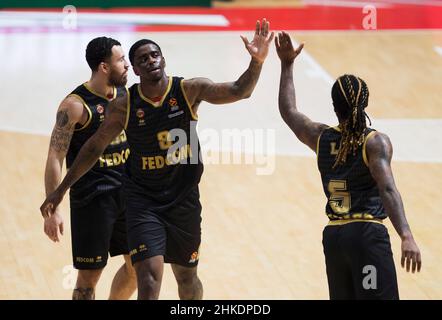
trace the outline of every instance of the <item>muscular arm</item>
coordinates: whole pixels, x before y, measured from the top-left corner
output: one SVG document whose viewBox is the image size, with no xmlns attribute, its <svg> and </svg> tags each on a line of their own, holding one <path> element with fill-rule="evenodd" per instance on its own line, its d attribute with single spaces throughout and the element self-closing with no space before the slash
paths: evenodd
<svg viewBox="0 0 442 320">
<path fill-rule="evenodd" d="M 83 146 L 80 150 L 76 158 L 63 181 L 60 185 L 60 190 L 64 193 L 82 176 L 89 170 L 91 169 L 106 148 L 112 141 L 115 137 L 119 135 L 124 128 L 126 113 L 127 97 L 123 96 L 109 103 L 108 105 L 105 119 L 96 132 Z"/>
<path fill-rule="evenodd" d="M 45 185 L 46 195 L 52 193 L 58 186 L 61 180 L 63 163 L 67 153 L 74 130 L 76 124 L 86 121 L 87 116 L 83 107 L 82 103 L 73 97 L 69 97 L 64 99 L 57 112 L 56 123 L 53 129 L 51 136 L 47 160 L 45 170 Z"/>
<path fill-rule="evenodd" d="M 402 240 L 401 249 L 402 253 L 401 258 L 401 264 L 403 268 L 406 265 L 407 272 L 411 270 L 414 274 L 415 270 L 420 271 L 422 263 L 420 251 L 414 239 L 405 215 L 404 209 L 401 197 L 396 187 L 391 168 L 391 160 L 393 151 L 391 143 L 389 139 L 386 135 L 377 132 L 373 137 L 366 142 L 366 150 L 370 172 L 377 184 L 384 207 L 395 229 Z"/>
<path fill-rule="evenodd" d="M 295 134 L 300 141 L 316 152 L 317 141 L 322 131 L 327 127 L 325 124 L 314 122 L 305 115 L 298 111 L 296 103 L 296 97 L 293 79 L 293 67 L 294 61 L 290 62 L 281 62 L 281 72 L 279 93 L 278 100 L 280 114 L 285 122 Z"/>
<path fill-rule="evenodd" d="M 289 34 L 283 31 L 279 33 L 275 39 L 275 44 L 278 56 L 281 62 L 281 71 L 279 92 L 278 101 L 280 114 L 285 122 L 295 134 L 299 140 L 316 152 L 317 141 L 321 133 L 327 126 L 324 124 L 314 122 L 297 110 L 295 90 L 293 79 L 293 71 L 295 59 L 301 52 L 304 46 L 304 44 L 299 45 L 297 49 L 294 48 Z"/>
<path fill-rule="evenodd" d="M 183 81 L 183 86 L 189 101 L 192 106 L 198 105 L 202 101 L 206 101 L 213 104 L 224 104 L 233 102 L 250 97 L 256 85 L 260 75 L 263 63 L 252 59 L 248 68 L 235 82 L 215 83 L 209 79 L 205 78 L 195 78 Z"/>
<path fill-rule="evenodd" d="M 405 216 L 403 204 L 401 197 L 396 187 L 391 168 L 392 151 L 392 146 L 388 136 L 377 132 L 373 137 L 367 141 L 366 148 L 370 172 L 377 184 L 383 203 L 385 209 L 394 227 L 401 238 L 407 237 L 411 236 L 411 232 Z"/>
<path fill-rule="evenodd" d="M 48 196 L 40 208 L 41 212 L 44 217 L 48 216 L 54 211 L 61 201 L 64 195 L 69 188 L 94 165 L 105 149 L 118 134 L 123 130 L 126 118 L 127 97 L 123 96 L 114 100 L 107 105 L 106 117 L 96 133 L 84 144 L 64 179 L 55 191 Z"/>
<path fill-rule="evenodd" d="M 56 123 L 53 129 L 51 137 L 45 171 L 45 184 L 46 196 L 52 193 L 59 186 L 62 174 L 62 169 L 63 163 L 70 145 L 76 123 L 84 124 L 87 120 L 87 113 L 83 106 L 82 102 L 73 97 L 67 97 L 60 105 L 57 112 Z M 63 235 L 64 225 L 62 216 L 59 214 L 58 209 L 55 209 L 52 216 L 44 220 L 44 232 L 49 238 L 55 242 L 60 241 L 60 235 Z"/>
</svg>

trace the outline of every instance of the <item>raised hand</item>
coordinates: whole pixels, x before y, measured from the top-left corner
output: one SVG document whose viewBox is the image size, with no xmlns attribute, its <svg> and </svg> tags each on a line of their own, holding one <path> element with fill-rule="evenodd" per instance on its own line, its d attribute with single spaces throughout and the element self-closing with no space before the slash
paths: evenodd
<svg viewBox="0 0 442 320">
<path fill-rule="evenodd" d="M 304 42 L 300 44 L 297 49 L 294 49 L 291 39 L 288 33 L 287 33 L 283 31 L 279 33 L 278 34 L 276 38 L 275 36 L 275 44 L 278 56 L 280 59 L 282 63 L 292 63 L 296 57 L 300 54 L 304 46 Z"/>
<path fill-rule="evenodd" d="M 264 18 L 262 23 L 258 20 L 256 23 L 256 27 L 254 36 L 252 41 L 250 43 L 245 36 L 241 36 L 246 48 L 250 54 L 252 58 L 258 62 L 263 63 L 267 56 L 269 48 L 269 46 L 272 41 L 274 37 L 274 32 L 269 33 L 269 27 L 270 23 Z"/>
</svg>

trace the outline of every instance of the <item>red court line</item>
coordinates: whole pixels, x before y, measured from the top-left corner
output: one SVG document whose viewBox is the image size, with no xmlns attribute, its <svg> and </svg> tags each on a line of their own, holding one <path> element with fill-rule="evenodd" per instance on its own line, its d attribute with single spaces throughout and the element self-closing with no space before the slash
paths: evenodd
<svg viewBox="0 0 442 320">
<path fill-rule="evenodd" d="M 364 30 L 362 22 L 365 16 L 361 8 L 349 7 L 335 7 L 311 5 L 297 8 L 233 8 L 229 9 L 223 8 L 115 8 L 107 10 L 95 9 L 80 10 L 77 12 L 132 13 L 193 14 L 221 14 L 228 20 L 230 25 L 225 27 L 170 25 L 154 25 L 134 26 L 134 31 L 216 31 L 249 30 L 253 27 L 256 20 L 265 17 L 271 22 L 272 29 L 277 30 Z M 442 6 L 402 5 L 392 5 L 390 7 L 377 8 L 376 13 L 377 30 L 424 29 L 442 29 Z M 38 10 L 48 12 L 61 11 L 60 10 Z M 97 27 L 90 30 L 103 29 L 103 27 Z M 0 29 L 5 31 L 5 27 Z M 11 31 L 15 29 L 7 28 Z M 86 30 L 82 28 L 80 32 Z"/>
</svg>

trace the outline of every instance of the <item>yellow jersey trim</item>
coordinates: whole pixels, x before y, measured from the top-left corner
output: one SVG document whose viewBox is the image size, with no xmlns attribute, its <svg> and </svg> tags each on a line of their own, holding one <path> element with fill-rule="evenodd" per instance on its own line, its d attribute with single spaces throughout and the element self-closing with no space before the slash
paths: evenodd
<svg viewBox="0 0 442 320">
<path fill-rule="evenodd" d="M 329 128 L 322 130 L 318 137 L 316 145 L 316 149 L 317 163 L 319 160 L 319 153 L 320 139 L 324 131 L 328 129 Z"/>
<path fill-rule="evenodd" d="M 151 100 L 143 95 L 140 84 L 137 85 L 138 92 L 141 98 L 145 101 L 152 105 L 153 107 L 157 108 L 162 106 L 164 101 L 170 90 L 172 85 L 172 78 L 173 77 L 169 76 L 169 80 L 167 88 L 165 92 L 162 97 L 161 101 L 159 103 Z"/>
<path fill-rule="evenodd" d="M 97 96 L 107 100 L 108 101 L 110 101 L 116 98 L 117 94 L 117 91 L 115 86 L 113 86 L 113 95 L 112 99 L 110 99 L 96 92 L 89 87 L 88 82 L 86 82 L 83 84 L 88 91 Z"/>
<path fill-rule="evenodd" d="M 130 92 L 126 86 L 127 99 L 126 114 L 126 118 L 124 128 L 126 130 L 128 125 L 130 114 Z"/>
<path fill-rule="evenodd" d="M 342 220 L 330 220 L 327 225 L 327 226 L 331 226 L 344 225 L 349 223 L 360 222 L 369 222 L 374 223 L 383 224 L 383 221 L 379 219 L 344 219 Z"/>
<path fill-rule="evenodd" d="M 88 114 L 88 119 L 85 124 L 80 127 L 81 128 L 75 129 L 73 130 L 75 131 L 79 131 L 85 129 L 90 123 L 92 119 L 92 112 L 88 105 L 87 104 L 82 97 L 76 94 L 71 94 L 67 96 L 70 97 L 74 97 L 80 100 L 80 101 L 83 105 L 86 110 L 87 110 Z"/>
<path fill-rule="evenodd" d="M 183 78 L 180 82 L 180 84 L 181 90 L 185 99 L 187 105 L 194 120 L 198 120 L 198 118 L 197 114 L 195 114 L 190 103 L 184 88 L 184 83 L 183 85 L 184 80 Z"/>
<path fill-rule="evenodd" d="M 373 137 L 376 132 L 377 131 L 371 131 L 365 138 L 365 140 L 363 144 L 362 152 L 363 160 L 367 167 L 369 165 L 367 156 L 366 151 L 366 144 L 368 140 L 372 137 Z"/>
<path fill-rule="evenodd" d="M 340 130 L 339 126 L 336 126 L 331 128 L 338 132 L 341 132 L 341 128 Z"/>
</svg>

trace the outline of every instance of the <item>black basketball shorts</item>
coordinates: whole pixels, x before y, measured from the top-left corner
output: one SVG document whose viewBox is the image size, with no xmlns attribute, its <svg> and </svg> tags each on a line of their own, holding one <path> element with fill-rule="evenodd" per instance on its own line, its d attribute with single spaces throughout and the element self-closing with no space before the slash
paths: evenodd
<svg viewBox="0 0 442 320">
<path fill-rule="evenodd" d="M 108 255 L 115 256 L 128 253 L 127 233 L 125 213 L 125 204 L 121 187 L 98 195 L 87 204 L 81 207 L 71 206 L 71 228 L 72 246 L 73 264 L 76 269 L 102 269 L 107 263 Z"/>
<path fill-rule="evenodd" d="M 395 267 L 387 228 L 382 223 L 368 222 L 353 222 L 342 225 L 326 226 L 323 232 L 323 245 L 325 257 L 330 299 L 369 299 L 394 300 L 399 299 L 398 287 Z"/>
<path fill-rule="evenodd" d="M 165 263 L 171 263 L 186 267 L 194 267 L 198 265 L 199 257 L 199 249 L 201 241 L 201 212 L 202 208 L 199 199 L 199 191 L 198 186 L 194 186 L 183 199 L 164 210 L 157 210 L 158 206 L 154 205 L 151 200 L 147 200 L 142 194 L 136 192 L 132 192 L 130 187 L 125 188 L 126 196 L 127 212 L 128 239 L 131 258 L 133 263 L 159 255 L 164 257 Z"/>
</svg>

